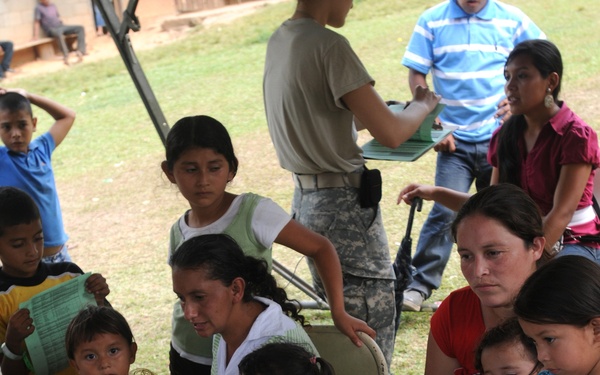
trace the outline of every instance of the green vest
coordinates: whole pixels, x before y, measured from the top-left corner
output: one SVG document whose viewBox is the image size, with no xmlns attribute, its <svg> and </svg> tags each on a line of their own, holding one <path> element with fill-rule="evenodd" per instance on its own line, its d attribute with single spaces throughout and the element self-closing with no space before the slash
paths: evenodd
<svg viewBox="0 0 600 375">
<path fill-rule="evenodd" d="M 252 193 L 246 193 L 244 196 L 238 212 L 230 224 L 223 232 L 233 238 L 240 246 L 246 255 L 265 260 L 268 265 L 270 271 L 272 267 L 272 248 L 266 248 L 259 243 L 254 236 L 252 229 L 252 219 L 256 206 L 262 197 Z M 204 364 L 212 358 L 212 338 L 205 338 L 198 336 L 190 322 L 185 319 L 180 303 L 176 302 L 173 309 L 172 330 L 172 335 L 171 340 L 179 348 L 183 350 L 188 354 L 202 358 L 193 362 L 199 362 Z M 183 235 L 179 226 L 179 220 L 177 220 L 170 229 L 170 249 L 176 250 L 184 241 Z"/>
</svg>

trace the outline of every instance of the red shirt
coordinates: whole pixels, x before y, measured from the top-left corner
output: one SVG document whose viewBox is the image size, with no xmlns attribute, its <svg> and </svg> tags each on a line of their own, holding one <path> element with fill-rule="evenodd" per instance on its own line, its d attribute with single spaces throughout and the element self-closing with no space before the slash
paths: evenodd
<svg viewBox="0 0 600 375">
<path fill-rule="evenodd" d="M 457 359 L 461 366 L 454 371 L 454 375 L 473 375 L 479 373 L 475 368 L 475 351 L 485 330 L 481 308 L 480 301 L 476 294 L 467 286 L 452 292 L 442 303 L 432 317 L 430 325 L 430 330 L 433 338 L 441 350 L 446 356 Z"/>
<path fill-rule="evenodd" d="M 524 138 L 519 139 L 518 147 L 521 157 L 521 172 L 520 176 L 521 186 L 538 205 L 545 216 L 553 207 L 554 193 L 560 176 L 561 166 L 569 164 L 591 164 L 593 170 L 589 177 L 577 209 L 585 208 L 592 204 L 594 174 L 600 165 L 600 152 L 596 132 L 572 111 L 568 107 L 565 102 L 560 102 L 561 107 L 559 111 L 542 129 L 532 149 L 527 153 Z M 574 234 L 595 234 L 600 233 L 600 220 L 596 217 L 595 222 L 571 227 Z M 494 167 L 498 168 L 497 148 L 499 128 L 497 129 L 491 138 L 487 161 Z"/>
</svg>

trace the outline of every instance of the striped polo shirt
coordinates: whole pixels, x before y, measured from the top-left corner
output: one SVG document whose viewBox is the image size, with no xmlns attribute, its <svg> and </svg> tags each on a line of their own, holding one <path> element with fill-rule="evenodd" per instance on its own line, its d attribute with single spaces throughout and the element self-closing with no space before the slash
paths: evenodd
<svg viewBox="0 0 600 375">
<path fill-rule="evenodd" d="M 498 120 L 494 118 L 499 101 L 504 97 L 504 65 L 511 50 L 521 41 L 539 38 L 545 39 L 545 34 L 518 8 L 493 0 L 488 0 L 486 5 L 477 14 L 468 14 L 457 4 L 457 0 L 450 0 L 430 8 L 421 15 L 416 25 L 401 64 L 427 75 L 432 70 L 432 79 L 435 91 L 442 96 L 442 102 L 447 106 L 439 116 L 446 129 L 455 129 L 454 137 L 467 142 L 481 142 L 489 140 L 493 132 L 499 125 Z"/>
</svg>

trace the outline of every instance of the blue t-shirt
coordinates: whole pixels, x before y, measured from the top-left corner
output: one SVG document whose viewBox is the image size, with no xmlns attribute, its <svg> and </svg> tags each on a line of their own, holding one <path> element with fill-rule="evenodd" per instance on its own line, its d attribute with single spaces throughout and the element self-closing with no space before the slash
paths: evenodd
<svg viewBox="0 0 600 375">
<path fill-rule="evenodd" d="M 441 102 L 447 105 L 439 116 L 444 126 L 449 129 L 455 129 L 454 137 L 467 142 L 481 142 L 489 140 L 493 132 L 499 125 L 498 120 L 494 118 L 498 104 L 504 96 L 504 66 L 507 58 L 513 47 L 522 41 L 538 38 L 545 38 L 545 34 L 518 8 L 493 0 L 488 0 L 487 4 L 476 14 L 468 14 L 457 4 L 457 0 L 450 0 L 426 10 L 418 20 L 401 64 L 427 75 L 431 69 L 434 91 L 442 96 Z"/>
<path fill-rule="evenodd" d="M 4 146 L 0 147 L 0 186 L 13 186 L 26 192 L 33 198 L 39 209 L 42 222 L 45 248 L 64 244 L 68 239 L 63 226 L 62 214 L 58 197 L 51 162 L 51 155 L 56 146 L 51 133 L 45 133 L 31 142 L 28 153 L 14 153 Z"/>
</svg>

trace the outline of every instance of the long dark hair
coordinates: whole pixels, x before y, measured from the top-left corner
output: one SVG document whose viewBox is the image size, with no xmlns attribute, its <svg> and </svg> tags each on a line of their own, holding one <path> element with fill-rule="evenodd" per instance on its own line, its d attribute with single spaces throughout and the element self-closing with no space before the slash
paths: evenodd
<svg viewBox="0 0 600 375">
<path fill-rule="evenodd" d="M 206 270 L 210 279 L 222 282 L 224 286 L 229 286 L 236 278 L 241 277 L 246 283 L 243 299 L 244 302 L 251 302 L 255 296 L 268 298 L 278 303 L 281 307 L 284 313 L 304 325 L 304 317 L 299 314 L 299 309 L 294 301 L 288 300 L 285 290 L 277 286 L 276 280 L 268 271 L 268 267 L 266 261 L 245 255 L 237 243 L 229 236 L 225 234 L 210 234 L 190 238 L 183 243 L 172 255 L 169 262 L 172 267 L 184 270 L 194 270 L 202 268 Z"/>
<path fill-rule="evenodd" d="M 594 262 L 582 256 L 572 255 L 565 255 L 552 260 L 541 267 L 527 279 L 517 296 L 514 306 L 514 311 L 519 318 L 535 324 L 567 324 L 582 327 L 589 323 L 593 318 L 600 317 L 600 266 Z"/>
<path fill-rule="evenodd" d="M 512 115 L 502 126 L 498 135 L 498 149 L 497 154 L 499 166 L 499 182 L 507 182 L 520 186 L 521 164 L 521 156 L 518 148 L 519 140 L 522 139 L 527 124 L 524 115 Z M 547 78 L 551 73 L 557 73 L 559 77 L 558 83 L 552 92 L 553 99 L 557 102 L 561 87 L 561 79 L 563 75 L 563 66 L 562 59 L 559 49 L 551 42 L 546 40 L 536 39 L 522 42 L 517 45 L 509 55 L 505 67 L 518 56 L 526 55 L 531 58 L 532 63 L 543 78 Z"/>
<path fill-rule="evenodd" d="M 238 366 L 241 375 L 336 375 L 333 367 L 325 360 L 315 356 L 309 352 L 303 347 L 296 344 L 283 342 L 267 344 L 244 357 L 240 362 Z"/>
<path fill-rule="evenodd" d="M 536 203 L 520 188 L 514 185 L 505 183 L 501 183 L 484 188 L 469 198 L 459 211 L 452 225 L 452 235 L 456 241 L 458 225 L 466 218 L 475 214 L 479 214 L 497 221 L 513 234 L 522 239 L 528 248 L 532 245 L 535 237 L 544 237 L 542 217 Z"/>
<path fill-rule="evenodd" d="M 168 133 L 166 141 L 166 156 L 167 166 L 169 170 L 173 170 L 174 164 L 185 151 L 195 148 L 205 148 L 212 149 L 217 153 L 223 155 L 229 164 L 230 171 L 236 174 L 238 167 L 238 160 L 235 155 L 231 139 L 225 127 L 219 121 L 209 116 L 201 115 L 182 118 L 175 123 Z"/>
</svg>

